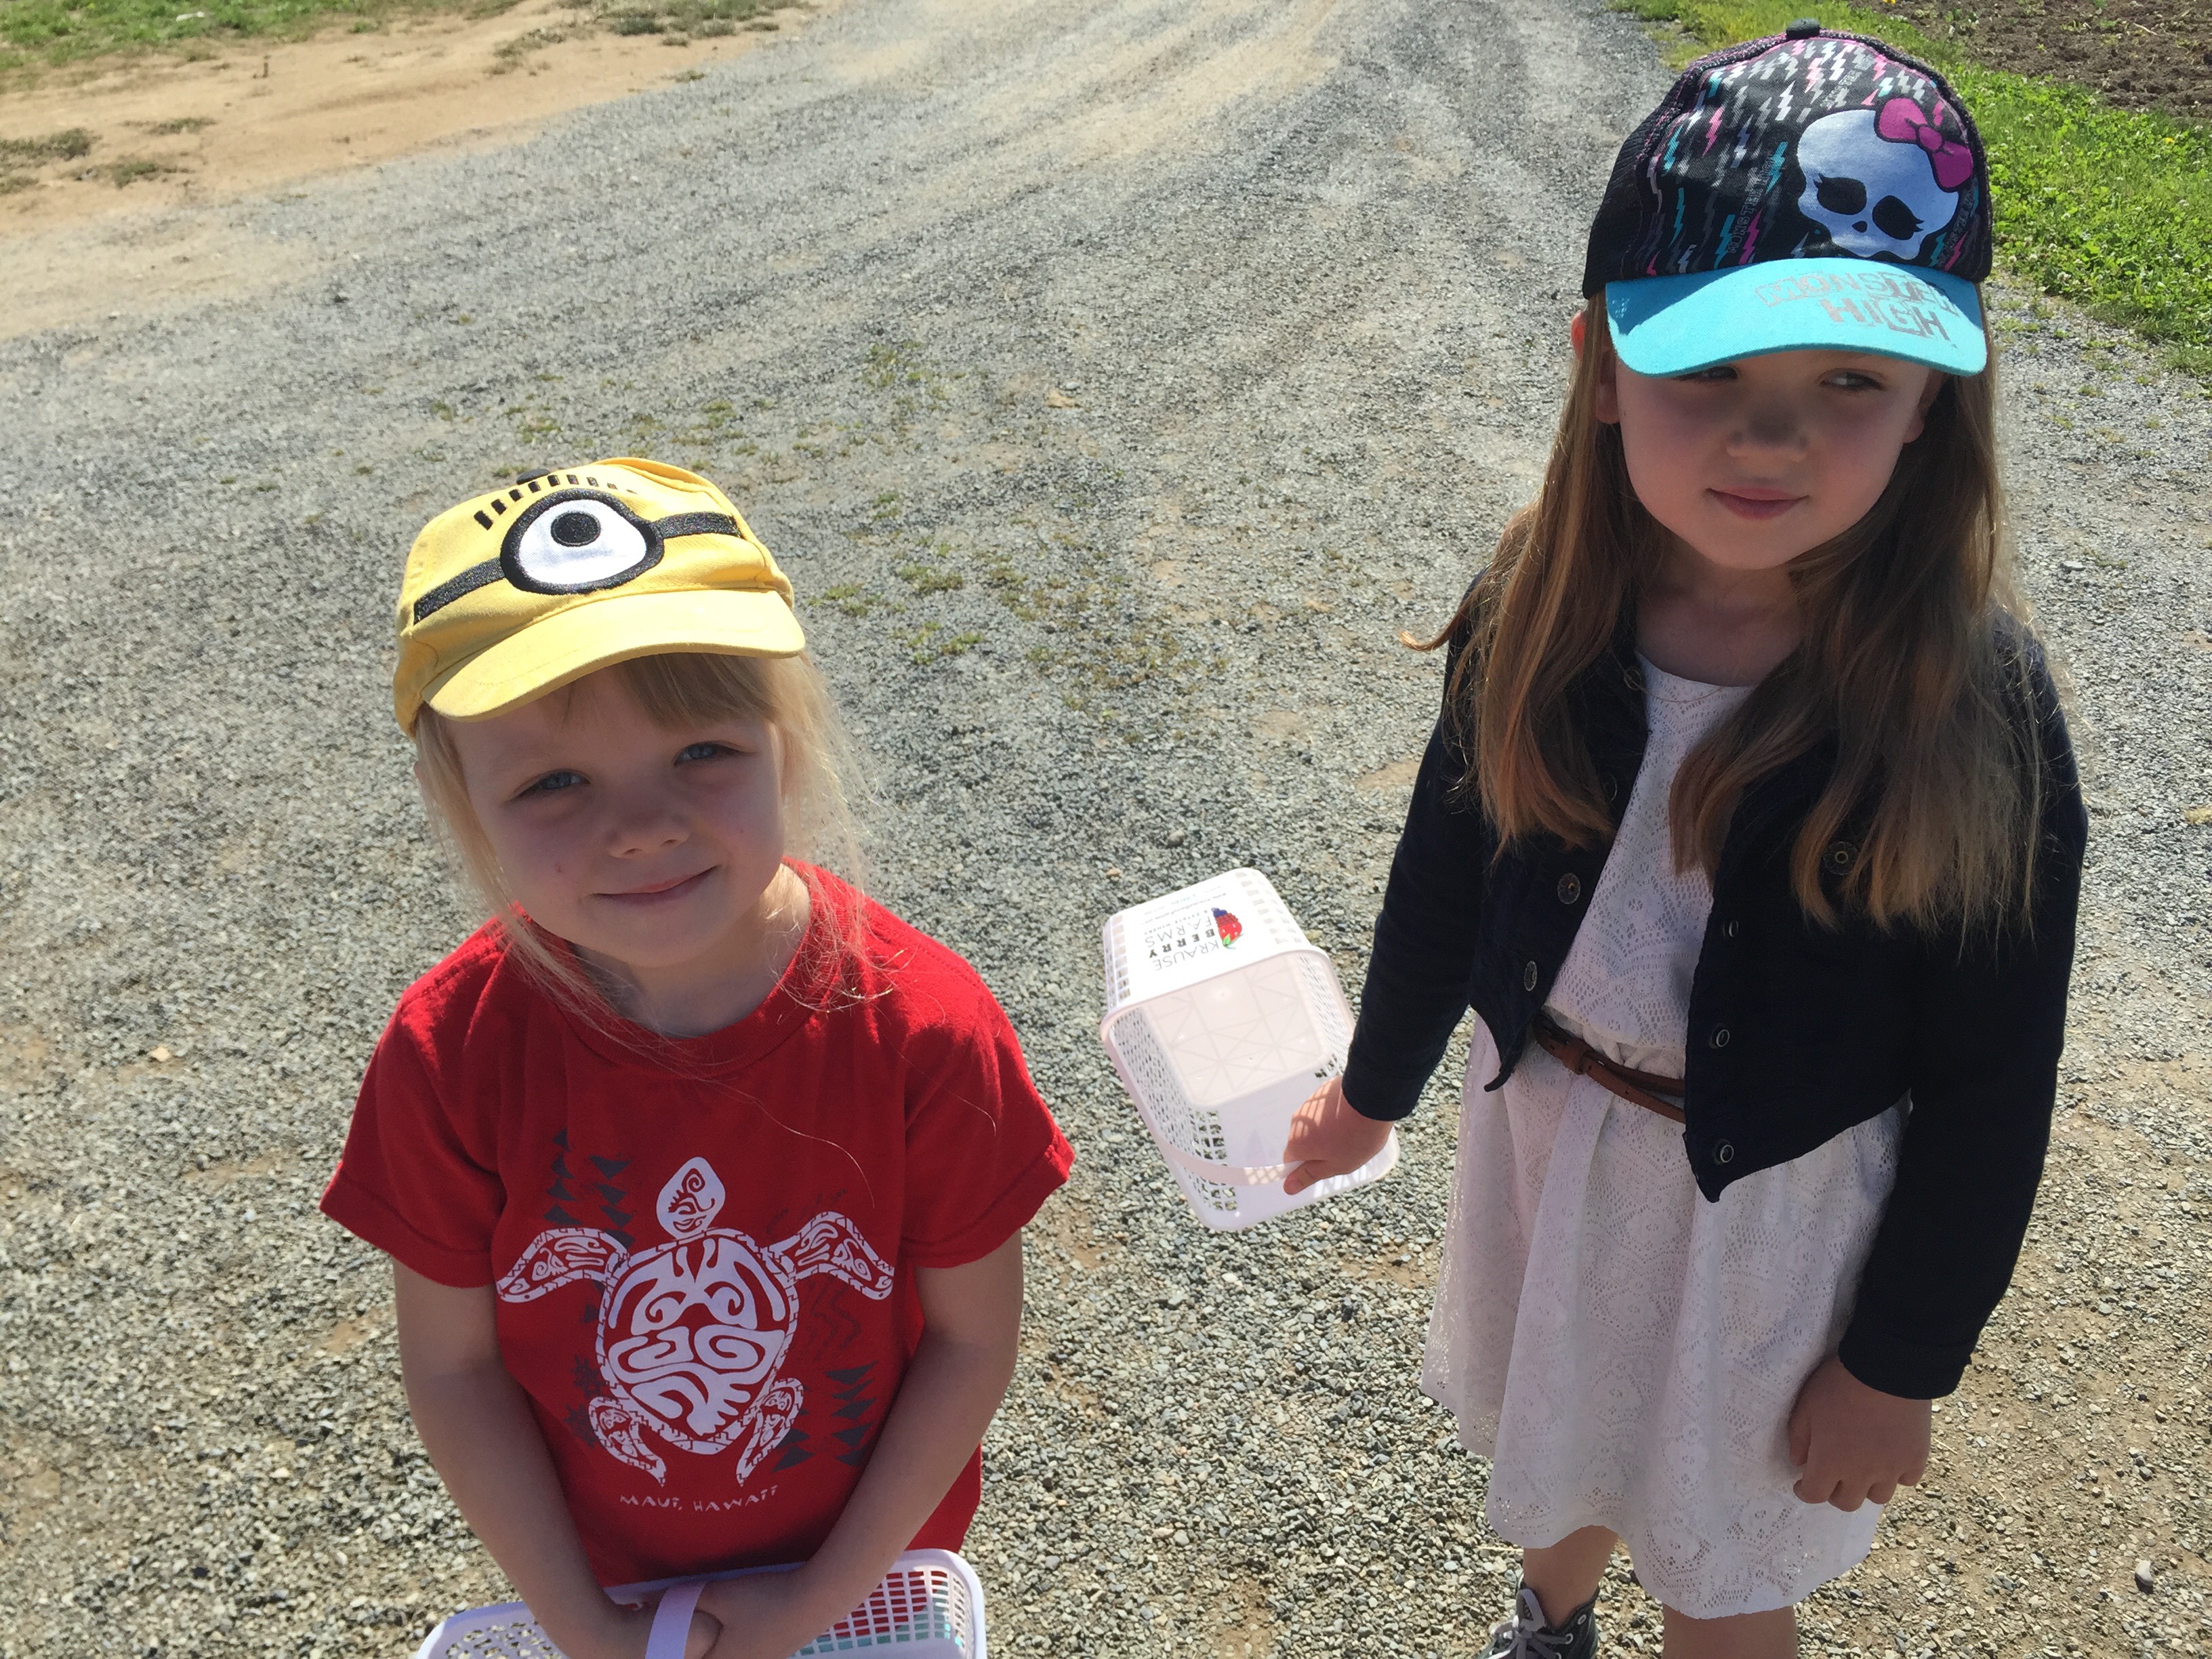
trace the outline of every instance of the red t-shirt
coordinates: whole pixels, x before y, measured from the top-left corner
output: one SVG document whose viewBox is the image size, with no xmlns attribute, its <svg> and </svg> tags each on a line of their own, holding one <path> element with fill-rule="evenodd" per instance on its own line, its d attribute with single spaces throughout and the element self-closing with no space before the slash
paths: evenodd
<svg viewBox="0 0 2212 1659">
<path fill-rule="evenodd" d="M 671 1042 L 632 1028 L 597 1029 L 544 993 L 486 927 L 408 989 L 371 1060 L 324 1212 L 425 1278 L 457 1288 L 495 1284 L 501 1355 L 531 1401 L 595 1572 L 608 1584 L 808 1558 L 820 1544 L 855 1486 L 922 1329 L 913 1270 L 968 1264 L 1012 1237 L 1068 1174 L 1073 1155 L 1031 1083 L 1007 1018 L 975 973 L 956 955 L 873 903 L 861 901 L 863 947 L 841 961 L 829 942 L 857 896 L 832 875 L 808 870 L 816 918 L 792 968 L 760 1010 L 709 1036 Z M 980 1499 L 980 1449 L 915 1543 L 957 1548 Z"/>
</svg>

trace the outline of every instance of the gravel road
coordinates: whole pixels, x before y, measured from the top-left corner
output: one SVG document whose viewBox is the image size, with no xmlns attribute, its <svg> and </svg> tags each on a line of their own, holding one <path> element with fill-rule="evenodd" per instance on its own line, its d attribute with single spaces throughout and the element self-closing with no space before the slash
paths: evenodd
<svg viewBox="0 0 2212 1659">
<path fill-rule="evenodd" d="M 310 275 L 246 298 L 0 344 L 0 1656 L 402 1654 L 442 1612 L 502 1593 L 417 1449 L 400 1401 L 384 1266 L 313 1213 L 364 1056 L 396 994 L 468 924 L 424 836 L 386 700 L 390 595 L 405 543 L 427 514 L 502 474 L 613 453 L 661 454 L 722 479 L 793 573 L 811 634 L 875 765 L 873 887 L 971 956 L 1004 996 L 1081 1161 L 1032 1234 L 1029 1335 L 971 1546 L 1006 1654 L 1466 1654 L 1506 1600 L 1511 1557 L 1478 1519 L 1483 1474 L 1415 1386 L 1455 1130 L 1440 1082 L 1390 1182 L 1243 1237 L 1206 1237 L 1183 1211 L 1097 1051 L 1097 922 L 1114 908 L 1240 861 L 1267 870 L 1352 987 L 1439 671 L 1393 638 L 1437 623 L 1537 472 L 1558 398 L 1582 233 L 1615 141 L 1666 78 L 1636 27 L 1585 0 L 853 0 L 699 81 L 578 113 L 518 148 L 401 162 L 274 201 L 205 211 L 201 228 L 282 252 Z M 2090 894 L 2057 1142 L 2027 1265 L 1963 1392 L 1943 1407 L 1930 1482 L 1897 1504 L 1877 1555 L 1808 1609 L 1811 1653 L 2202 1654 L 2207 1607 L 2212 943 L 2212 591 L 2206 568 L 2212 402 L 2078 318 L 2002 295 L 2009 461 L 2031 588 L 2078 692 L 2094 814 Z M 1655 1651 L 1657 1610 L 1618 1575 L 1607 1620 L 1620 1650 Z"/>
</svg>

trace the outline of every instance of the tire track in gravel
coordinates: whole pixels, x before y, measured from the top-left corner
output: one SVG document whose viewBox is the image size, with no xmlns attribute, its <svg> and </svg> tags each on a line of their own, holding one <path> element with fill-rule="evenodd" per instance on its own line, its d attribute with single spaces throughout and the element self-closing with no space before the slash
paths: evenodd
<svg viewBox="0 0 2212 1659">
<path fill-rule="evenodd" d="M 1438 671 L 1392 641 L 1441 617 L 1536 474 L 1554 412 L 1583 225 L 1616 139 L 1664 83 L 1651 48 L 1625 21 L 1582 3 L 860 0 L 696 83 L 581 112 L 513 150 L 409 163 L 198 222 L 304 258 L 319 275 L 149 321 L 46 331 L 0 345 L 0 1558 L 6 1651 L 328 1655 L 402 1650 L 443 1609 L 501 1593 L 416 1451 L 400 1404 L 382 1267 L 312 1213 L 365 1053 L 396 993 L 465 926 L 423 833 L 384 702 L 392 573 L 422 517 L 498 472 L 643 450 L 721 478 L 793 571 L 812 634 L 876 766 L 875 890 L 972 956 L 1004 995 L 1082 1161 L 1036 1231 L 1029 1338 L 972 1547 L 1010 1653 L 1465 1653 L 1504 1602 L 1508 1554 L 1478 1523 L 1480 1474 L 1414 1387 L 1454 1137 L 1440 1083 L 1391 1182 L 1249 1237 L 1199 1238 L 1096 1052 L 1096 923 L 1116 905 L 1242 860 L 1267 869 L 1352 983 Z M 1932 1485 L 1898 1506 L 1881 1553 L 1808 1611 L 1810 1651 L 2191 1650 L 2206 1587 L 2206 897 L 2212 610 L 2204 573 L 2208 404 L 2080 323 L 2008 296 L 2009 457 L 2032 588 L 2079 689 L 2097 818 L 2075 1036 L 2051 1177 L 2021 1284 L 1942 1426 Z M 1616 1574 L 1611 1628 L 1655 1649 L 1653 1610 Z"/>
</svg>

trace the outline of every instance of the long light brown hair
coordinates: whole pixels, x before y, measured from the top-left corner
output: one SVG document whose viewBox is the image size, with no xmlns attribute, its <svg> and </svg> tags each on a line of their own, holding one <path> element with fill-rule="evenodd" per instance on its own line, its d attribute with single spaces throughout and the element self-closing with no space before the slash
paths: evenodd
<svg viewBox="0 0 2212 1659">
<path fill-rule="evenodd" d="M 810 655 L 776 658 L 673 652 L 630 659 L 607 670 L 655 725 L 673 731 L 734 719 L 762 720 L 776 732 L 788 854 L 836 870 L 856 890 L 864 877 L 848 794 L 855 773 L 853 752 L 823 680 Z M 427 706 L 417 718 L 416 774 L 428 809 L 454 865 L 500 932 L 505 950 L 550 994 L 586 1017 L 603 1024 L 612 1012 L 604 993 L 571 951 L 532 925 L 516 901 L 469 798 L 459 753 L 448 724 Z M 824 908 L 818 894 L 814 905 L 828 927 L 810 930 L 823 948 L 842 956 L 859 945 L 863 925 L 858 905 Z M 561 688 L 548 696 L 572 697 L 573 688 Z"/>
<path fill-rule="evenodd" d="M 2045 770 L 2033 727 L 2026 619 L 2015 592 L 1995 450 L 1993 366 L 1977 377 L 1948 377 L 1876 505 L 1853 527 L 1790 565 L 1803 630 L 1799 646 L 1682 762 L 1669 797 L 1675 865 L 1715 870 L 1735 807 L 1753 781 L 1832 740 L 1836 763 L 1797 834 L 1790 860 L 1793 891 L 1809 916 L 1832 926 L 1841 906 L 1878 925 L 1984 928 L 2025 921 L 2033 884 Z M 1597 392 L 1615 359 L 1601 311 L 1594 311 L 1538 498 L 1505 527 L 1493 559 L 1443 634 L 1422 647 L 1462 642 L 1449 700 L 1473 765 L 1467 782 L 1506 844 L 1541 832 L 1581 847 L 1608 842 L 1612 823 L 1570 694 L 1586 670 L 1611 652 L 1666 553 L 1665 534 L 1632 489 L 1619 428 L 1597 419 Z M 1823 860 L 1849 825 L 1856 846 L 1840 870 Z"/>
</svg>

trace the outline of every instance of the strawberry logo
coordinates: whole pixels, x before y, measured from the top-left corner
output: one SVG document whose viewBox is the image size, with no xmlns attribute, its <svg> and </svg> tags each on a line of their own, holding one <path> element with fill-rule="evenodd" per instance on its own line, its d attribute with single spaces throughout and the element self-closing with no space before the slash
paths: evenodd
<svg viewBox="0 0 2212 1659">
<path fill-rule="evenodd" d="M 1217 933 L 1224 948 L 1233 946 L 1241 937 L 1243 930 L 1241 922 L 1231 912 L 1216 907 L 1212 912 Z"/>
</svg>

